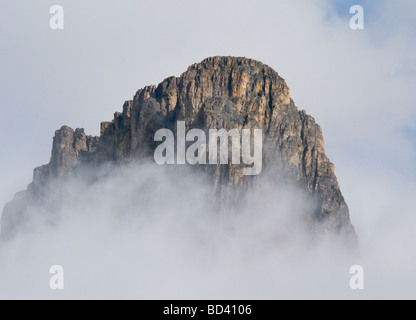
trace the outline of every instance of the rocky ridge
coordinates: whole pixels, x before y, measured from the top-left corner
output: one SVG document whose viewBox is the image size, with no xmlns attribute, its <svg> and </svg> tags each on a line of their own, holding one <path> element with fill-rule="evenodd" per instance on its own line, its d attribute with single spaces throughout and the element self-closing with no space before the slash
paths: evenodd
<svg viewBox="0 0 416 320">
<path fill-rule="evenodd" d="M 152 157 L 157 144 L 152 140 L 157 129 L 167 128 L 175 132 L 176 121 L 185 121 L 187 130 L 194 128 L 207 130 L 211 128 L 240 129 L 263 129 L 263 172 L 274 172 L 276 181 L 292 180 L 319 203 L 311 216 L 310 228 L 318 235 L 326 233 L 340 235 L 353 245 L 357 243 L 355 232 L 350 220 L 348 208 L 341 193 L 334 171 L 334 167 L 325 154 L 322 130 L 312 117 L 297 109 L 285 81 L 271 68 L 258 61 L 245 58 L 225 57 L 212 57 L 191 66 L 179 77 L 169 77 L 157 86 L 148 86 L 137 91 L 133 99 L 124 103 L 122 112 L 115 112 L 113 121 L 101 123 L 101 133 L 99 137 L 87 136 L 82 128 L 74 130 L 66 126 L 56 131 L 53 141 L 52 155 L 49 164 L 35 169 L 33 180 L 26 191 L 20 193 L 3 211 L 1 235 L 3 239 L 10 238 L 23 218 L 24 204 L 23 199 L 33 201 L 51 180 L 62 179 L 73 174 L 83 164 L 97 166 L 108 162 L 120 165 L 139 159 Z M 232 207 L 238 202 L 240 191 L 253 186 L 262 177 L 243 176 L 243 165 L 208 165 L 196 167 L 210 175 L 219 202 Z"/>
</svg>

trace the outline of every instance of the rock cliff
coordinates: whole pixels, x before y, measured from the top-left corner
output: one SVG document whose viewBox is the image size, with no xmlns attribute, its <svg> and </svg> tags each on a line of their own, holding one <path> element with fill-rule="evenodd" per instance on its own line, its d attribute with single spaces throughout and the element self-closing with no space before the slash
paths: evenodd
<svg viewBox="0 0 416 320">
<path fill-rule="evenodd" d="M 73 174 L 83 164 L 97 166 L 108 162 L 120 165 L 139 159 L 152 157 L 157 144 L 153 139 L 157 129 L 167 128 L 175 132 L 176 121 L 185 121 L 187 129 L 197 128 L 205 130 L 212 128 L 239 129 L 263 129 L 263 173 L 258 176 L 243 176 L 243 165 L 199 165 L 194 169 L 203 171 L 210 176 L 219 203 L 231 209 L 241 202 L 239 196 L 243 190 L 253 187 L 265 175 L 275 175 L 275 180 L 283 184 L 292 181 L 318 202 L 309 219 L 309 227 L 318 235 L 328 233 L 344 236 L 351 245 L 356 246 L 356 236 L 350 220 L 348 208 L 341 193 L 334 171 L 334 166 L 325 155 L 322 131 L 313 118 L 297 108 L 291 98 L 285 81 L 271 68 L 257 61 L 245 58 L 225 57 L 213 57 L 191 66 L 179 77 L 169 77 L 157 86 L 149 86 L 139 90 L 131 101 L 126 101 L 121 112 L 115 113 L 113 121 L 101 123 L 101 137 L 86 136 L 83 129 L 74 130 L 65 126 L 56 132 L 53 141 L 52 155 L 49 164 L 35 169 L 33 181 L 25 192 L 19 193 L 11 203 L 7 204 L 3 212 L 1 235 L 3 239 L 11 238 L 23 218 L 21 212 L 28 201 L 35 201 L 50 180 L 62 179 Z"/>
</svg>

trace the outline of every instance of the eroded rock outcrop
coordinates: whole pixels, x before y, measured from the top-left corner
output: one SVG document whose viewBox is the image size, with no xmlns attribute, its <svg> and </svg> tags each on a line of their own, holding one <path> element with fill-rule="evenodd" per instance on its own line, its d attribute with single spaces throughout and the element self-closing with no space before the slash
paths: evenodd
<svg viewBox="0 0 416 320">
<path fill-rule="evenodd" d="M 102 123 L 100 137 L 86 136 L 82 129 L 73 130 L 65 126 L 55 133 L 51 159 L 48 165 L 35 169 L 33 182 L 28 189 L 7 206 L 3 213 L 2 238 L 12 236 L 15 226 L 19 224 L 23 198 L 33 199 L 51 179 L 63 179 L 83 164 L 94 165 L 109 162 L 119 165 L 142 158 L 152 157 L 157 144 L 152 140 L 157 129 L 166 128 L 175 132 L 177 121 L 185 121 L 187 129 L 197 128 L 207 130 L 211 128 L 240 129 L 263 129 L 263 172 L 276 173 L 276 181 L 294 181 L 319 203 L 310 218 L 315 234 L 328 233 L 340 235 L 356 246 L 356 236 L 350 221 L 348 209 L 340 190 L 334 171 L 334 166 L 325 155 L 322 131 L 313 118 L 304 111 L 299 111 L 291 98 L 286 83 L 274 70 L 260 62 L 246 58 L 224 57 L 213 57 L 191 66 L 179 77 L 169 77 L 157 86 L 149 86 L 139 90 L 131 101 L 126 101 L 121 113 L 116 112 L 112 121 Z M 207 172 L 212 179 L 218 202 L 233 207 L 239 202 L 239 193 L 257 183 L 262 177 L 243 176 L 243 165 L 208 165 L 195 168 Z"/>
</svg>

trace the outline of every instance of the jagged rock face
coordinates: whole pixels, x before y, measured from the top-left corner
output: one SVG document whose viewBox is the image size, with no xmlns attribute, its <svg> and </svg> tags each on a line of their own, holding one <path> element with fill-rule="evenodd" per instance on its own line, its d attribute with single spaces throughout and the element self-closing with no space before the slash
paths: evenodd
<svg viewBox="0 0 416 320">
<path fill-rule="evenodd" d="M 213 57 L 191 66 L 179 78 L 173 77 L 167 78 L 157 86 L 148 86 L 138 91 L 133 100 L 125 102 L 122 113 L 115 113 L 113 122 L 102 122 L 100 137 L 86 136 L 82 129 L 73 130 L 67 127 L 63 127 L 55 133 L 51 161 L 48 165 L 35 169 L 33 182 L 29 187 L 27 192 L 33 194 L 39 191 L 48 181 L 70 175 L 81 164 L 97 165 L 106 162 L 111 162 L 120 165 L 130 161 L 152 156 L 157 145 L 153 140 L 155 132 L 163 127 L 176 132 L 177 121 L 185 121 L 187 130 L 194 128 L 206 130 L 211 129 L 263 129 L 263 172 L 279 172 L 276 176 L 276 181 L 283 183 L 288 180 L 294 181 L 303 189 L 317 200 L 319 204 L 310 219 L 316 223 L 310 227 L 321 233 L 328 232 L 345 236 L 351 244 L 356 244 L 355 231 L 350 222 L 348 208 L 341 193 L 334 171 L 334 166 L 325 155 L 322 131 L 313 118 L 303 111 L 299 111 L 290 97 L 288 88 L 285 82 L 274 70 L 258 61 L 244 58 L 224 57 Z M 254 186 L 262 177 L 243 176 L 243 165 L 230 165 L 197 166 L 196 170 L 203 170 L 211 177 L 219 202 L 232 207 L 240 200 L 239 195 L 246 189 Z M 14 203 L 7 205 L 3 214 L 2 234 L 3 238 L 10 228 L 7 221 L 12 221 L 11 216 L 20 215 L 18 205 Z"/>
<path fill-rule="evenodd" d="M 83 162 L 94 161 L 94 158 L 90 157 L 96 150 L 96 146 L 99 140 L 97 137 L 87 136 L 85 134 L 84 129 L 76 129 L 75 131 L 65 125 L 60 130 L 56 131 L 53 141 L 52 156 L 48 168 L 48 175 L 55 178 L 58 177 L 63 177 L 71 174 L 74 168 Z"/>
</svg>

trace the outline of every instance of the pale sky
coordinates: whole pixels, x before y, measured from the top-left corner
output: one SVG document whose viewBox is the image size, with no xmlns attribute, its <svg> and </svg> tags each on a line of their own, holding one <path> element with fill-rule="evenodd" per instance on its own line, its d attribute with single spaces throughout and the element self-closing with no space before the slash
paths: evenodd
<svg viewBox="0 0 416 320">
<path fill-rule="evenodd" d="M 341 189 L 351 210 L 351 219 L 366 247 L 376 243 L 383 226 L 393 217 L 408 222 L 404 235 L 411 235 L 410 226 L 414 226 L 416 162 L 416 18 L 416 4 L 414 0 L 341 1 L 319 0 L 259 0 L 255 1 L 235 0 L 124 1 L 72 0 L 45 1 L 0 0 L 0 139 L 2 150 L 0 161 L 0 208 L 31 181 L 33 168 L 49 162 L 53 134 L 63 125 L 85 128 L 87 134 L 98 134 L 100 122 L 110 120 L 114 112 L 121 110 L 124 101 L 132 98 L 137 90 L 147 85 L 157 84 L 170 75 L 179 76 L 188 66 L 209 56 L 218 55 L 246 56 L 267 63 L 285 79 L 291 90 L 291 96 L 300 109 L 305 109 L 323 128 L 327 154 L 335 166 Z M 365 9 L 365 30 L 351 30 L 349 7 L 360 3 Z M 64 30 L 51 31 L 49 7 L 56 4 L 63 6 L 65 14 Z M 411 239 L 402 236 L 404 241 L 416 243 L 414 235 Z M 394 233 L 400 233 L 401 224 Z"/>
</svg>

